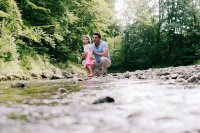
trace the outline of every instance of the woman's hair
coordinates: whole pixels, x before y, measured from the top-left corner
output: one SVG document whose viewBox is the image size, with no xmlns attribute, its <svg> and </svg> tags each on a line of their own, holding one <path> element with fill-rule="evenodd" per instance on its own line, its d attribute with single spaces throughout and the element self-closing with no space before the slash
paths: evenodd
<svg viewBox="0 0 200 133">
<path fill-rule="evenodd" d="M 88 35 L 84 35 L 86 36 L 82 36 L 88 38 L 89 42 L 90 45 L 91 43 L 91 37 Z"/>
</svg>

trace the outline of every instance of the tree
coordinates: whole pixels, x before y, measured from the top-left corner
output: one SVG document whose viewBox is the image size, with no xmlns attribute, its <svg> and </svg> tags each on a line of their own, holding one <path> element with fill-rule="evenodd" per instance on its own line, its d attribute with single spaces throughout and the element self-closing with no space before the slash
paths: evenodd
<svg viewBox="0 0 200 133">
<path fill-rule="evenodd" d="M 200 13 L 199 8 L 200 6 L 197 0 L 161 0 L 155 1 L 151 0 L 149 1 L 145 0 L 139 1 L 140 0 L 131 1 L 128 0 L 125 10 L 129 19 L 130 18 L 134 18 L 134 21 L 131 19 L 131 23 L 127 24 L 126 28 L 125 28 L 122 42 L 124 42 L 121 49 L 122 55 L 119 55 L 123 61 L 121 66 L 126 66 L 125 70 L 126 69 L 143 69 L 148 68 L 154 66 L 161 66 L 165 65 L 169 66 L 186 65 L 192 64 L 199 59 L 200 36 L 199 17 Z M 125 64 L 129 64 L 128 66 Z"/>
<path fill-rule="evenodd" d="M 112 17 L 113 9 L 113 0 L 81 0 L 77 1 L 61 0 L 57 1 L 53 0 L 0 0 L 0 41 L 2 46 L 0 49 L 0 51 L 5 51 L 0 53 L 0 66 L 6 62 L 12 63 L 13 60 L 18 65 L 30 70 L 30 69 L 34 67 L 30 65 L 34 62 L 40 61 L 41 64 L 46 61 L 54 64 L 59 63 L 63 63 L 69 61 L 76 61 L 78 64 L 81 58 L 80 54 L 82 51 L 82 36 L 86 34 L 90 35 L 95 31 L 102 33 L 103 36 L 107 36 L 106 30 L 113 20 L 113 15 Z"/>
</svg>

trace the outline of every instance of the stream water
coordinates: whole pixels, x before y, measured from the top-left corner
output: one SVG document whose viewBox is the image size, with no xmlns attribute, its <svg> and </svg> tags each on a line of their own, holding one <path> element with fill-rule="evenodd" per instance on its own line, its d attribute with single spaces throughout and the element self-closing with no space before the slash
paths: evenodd
<svg viewBox="0 0 200 133">
<path fill-rule="evenodd" d="M 200 86 L 192 84 L 183 84 L 171 82 L 166 82 L 158 80 L 143 80 L 121 79 L 113 79 L 109 77 L 104 77 L 106 78 L 93 79 L 85 81 L 81 84 L 83 89 L 77 92 L 73 92 L 62 99 L 47 98 L 43 99 L 32 99 L 18 103 L 8 102 L 0 104 L 0 132 L 3 133 L 76 133 L 200 133 Z M 115 99 L 115 103 L 91 104 L 96 100 L 106 96 L 109 96 Z"/>
</svg>

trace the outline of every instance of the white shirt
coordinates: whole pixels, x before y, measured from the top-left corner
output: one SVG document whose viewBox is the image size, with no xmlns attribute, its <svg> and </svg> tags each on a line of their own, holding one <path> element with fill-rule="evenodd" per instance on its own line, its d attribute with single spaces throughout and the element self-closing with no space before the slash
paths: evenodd
<svg viewBox="0 0 200 133">
<path fill-rule="evenodd" d="M 84 52 L 88 54 L 88 55 L 92 55 L 92 50 L 93 48 L 91 44 L 86 44 L 88 45 L 84 45 Z"/>
</svg>

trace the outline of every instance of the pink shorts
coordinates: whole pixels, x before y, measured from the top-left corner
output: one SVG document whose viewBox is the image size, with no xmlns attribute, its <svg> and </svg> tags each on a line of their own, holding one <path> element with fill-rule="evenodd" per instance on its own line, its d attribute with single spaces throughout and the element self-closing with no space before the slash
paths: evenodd
<svg viewBox="0 0 200 133">
<path fill-rule="evenodd" d="M 88 56 L 86 56 L 84 64 L 84 68 L 86 68 L 87 65 L 89 65 L 93 68 L 94 67 L 94 63 L 93 59 Z"/>
</svg>

